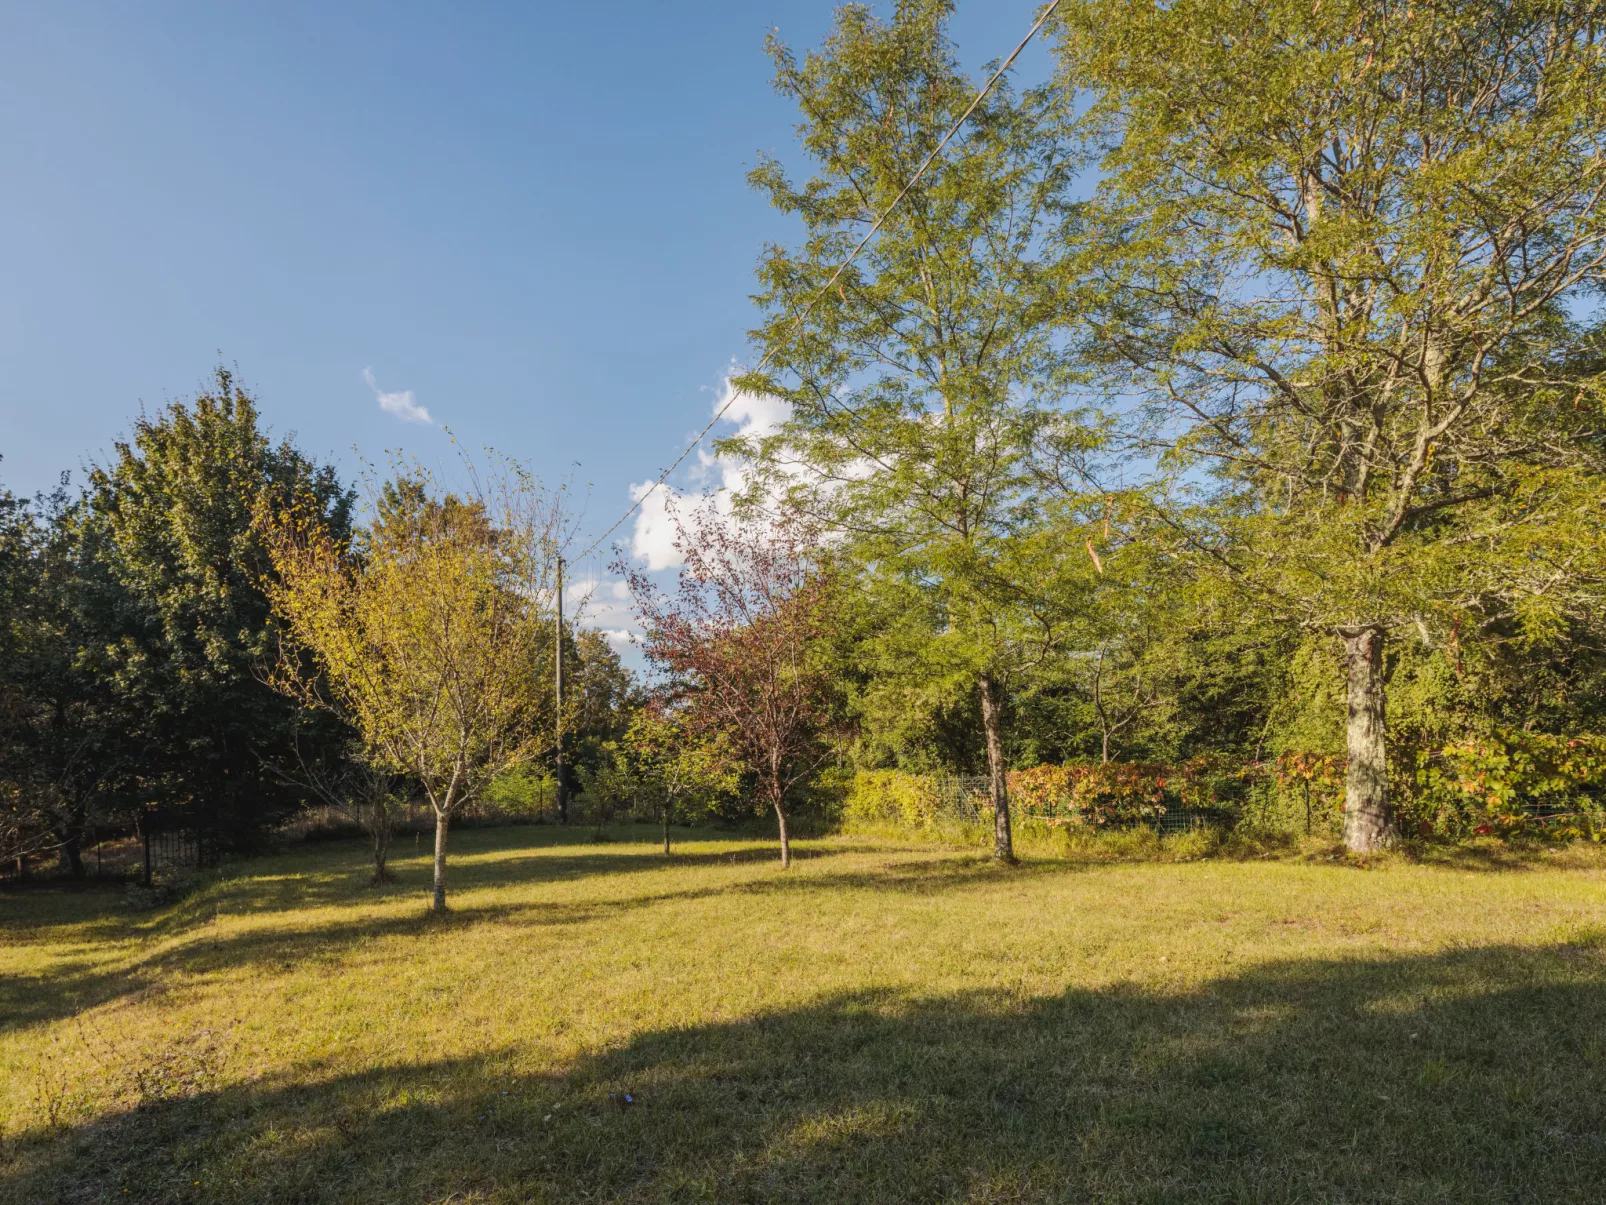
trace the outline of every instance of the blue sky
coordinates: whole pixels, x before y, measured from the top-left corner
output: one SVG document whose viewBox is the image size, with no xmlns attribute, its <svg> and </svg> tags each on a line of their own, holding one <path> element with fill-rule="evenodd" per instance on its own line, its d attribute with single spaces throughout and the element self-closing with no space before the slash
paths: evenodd
<svg viewBox="0 0 1606 1205">
<path fill-rule="evenodd" d="M 440 427 L 403 418 L 410 403 L 472 448 L 487 444 L 591 489 L 587 528 L 598 533 L 629 503 L 629 485 L 653 478 L 708 417 L 729 364 L 746 356 L 753 267 L 763 243 L 796 233 L 744 185 L 744 169 L 764 150 L 795 162 L 792 111 L 771 89 L 761 41 L 772 26 L 799 49 L 816 44 L 829 27 L 832 4 L 802 0 L 682 4 L 629 0 L 614 4 L 97 3 L 0 3 L 0 148 L 7 184 L 0 195 L 0 483 L 30 493 L 104 452 L 140 409 L 194 393 L 221 354 L 256 392 L 270 426 L 347 469 L 396 447 L 436 464 L 451 458 Z M 1032 23 L 1036 0 L 963 0 L 952 30 L 968 68 L 1006 53 Z M 1035 49 L 1021 60 L 1025 81 L 1047 72 L 1047 54 Z"/>
</svg>

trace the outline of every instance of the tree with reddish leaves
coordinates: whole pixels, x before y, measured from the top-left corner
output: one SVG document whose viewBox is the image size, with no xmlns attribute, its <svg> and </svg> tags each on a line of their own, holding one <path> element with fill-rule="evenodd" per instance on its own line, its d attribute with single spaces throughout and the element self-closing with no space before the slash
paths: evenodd
<svg viewBox="0 0 1606 1205">
<path fill-rule="evenodd" d="M 757 803 L 775 811 L 783 869 L 791 865 L 787 810 L 797 790 L 830 753 L 826 739 L 833 722 L 833 680 L 816 654 L 828 632 L 831 596 L 828 575 L 817 561 L 817 534 L 795 520 L 772 523 L 755 518 L 724 516 L 704 507 L 685 521 L 674 515 L 683 563 L 676 592 L 666 596 L 640 571 L 628 571 L 647 658 L 673 684 L 684 705 L 689 736 L 722 742 L 735 762 L 757 782 Z"/>
</svg>

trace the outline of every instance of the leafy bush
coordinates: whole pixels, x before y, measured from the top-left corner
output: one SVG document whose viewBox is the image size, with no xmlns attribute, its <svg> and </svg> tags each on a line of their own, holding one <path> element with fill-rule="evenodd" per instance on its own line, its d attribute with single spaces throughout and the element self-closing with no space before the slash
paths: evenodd
<svg viewBox="0 0 1606 1205">
<path fill-rule="evenodd" d="M 930 826 L 937 818 L 938 795 L 935 777 L 894 770 L 861 771 L 854 775 L 842 806 L 843 821 L 851 825 L 894 823 L 910 827 Z"/>
<path fill-rule="evenodd" d="M 1212 816 L 1220 829 L 1240 828 L 1246 839 L 1331 834 L 1341 822 L 1346 761 L 1342 755 L 1289 751 L 1270 761 L 1245 761 L 1207 754 L 1179 764 L 1074 762 L 1009 772 L 1009 792 L 1014 813 L 1023 824 L 1048 830 L 1096 831 L 1158 825 L 1173 810 Z M 1396 771 L 1392 789 L 1404 836 L 1460 839 L 1481 836 L 1606 840 L 1606 737 L 1498 732 L 1416 754 L 1408 769 Z M 847 790 L 842 816 L 848 827 L 930 828 L 940 821 L 964 823 L 991 822 L 984 782 L 883 770 L 858 772 Z"/>
<path fill-rule="evenodd" d="M 533 821 L 556 814 L 556 778 L 548 772 L 525 767 L 521 767 L 499 774 L 487 787 L 482 798 L 483 810 L 510 821 Z"/>
<path fill-rule="evenodd" d="M 1080 762 L 1061 765 L 1044 765 L 1008 773 L 1011 804 L 1020 821 L 1047 826 L 1120 827 L 1159 820 L 1168 810 L 1219 811 L 1224 820 L 1245 794 L 1248 768 L 1227 760 L 1200 757 L 1179 765 Z M 892 770 L 857 772 L 847 790 L 842 819 L 851 827 L 888 824 L 912 828 L 930 827 L 941 820 L 972 823 L 991 819 L 985 780 L 944 778 Z"/>
<path fill-rule="evenodd" d="M 1246 795 L 1246 785 L 1264 772 L 1258 763 L 1241 763 L 1221 757 L 1201 756 L 1176 765 L 1118 762 L 1083 762 L 1011 772 L 1009 780 L 1011 799 L 1023 817 L 1042 819 L 1053 825 L 1120 826 L 1158 820 L 1172 810 L 1220 812 L 1224 821 Z"/>
<path fill-rule="evenodd" d="M 1606 811 L 1601 804 L 1606 791 L 1606 738 L 1590 735 L 1566 737 L 1517 731 L 1497 731 L 1416 755 L 1415 776 L 1401 793 L 1400 825 L 1409 835 L 1478 836 L 1543 836 L 1555 838 L 1601 840 L 1606 833 Z"/>
</svg>

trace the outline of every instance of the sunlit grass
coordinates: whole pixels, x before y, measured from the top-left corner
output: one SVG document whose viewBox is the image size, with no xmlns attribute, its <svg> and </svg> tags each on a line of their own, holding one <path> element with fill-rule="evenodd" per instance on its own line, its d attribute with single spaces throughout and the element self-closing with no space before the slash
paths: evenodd
<svg viewBox="0 0 1606 1205">
<path fill-rule="evenodd" d="M 1419 866 L 1399 857 L 1361 869 L 1312 851 L 1277 859 L 1132 864 L 1046 858 L 1005 869 L 970 851 L 860 837 L 806 842 L 788 873 L 761 842 L 699 838 L 666 861 L 646 829 L 595 845 L 585 834 L 511 828 L 455 833 L 450 916 L 427 916 L 427 850 L 401 846 L 396 887 L 372 891 L 357 844 L 320 845 L 249 863 L 165 911 L 129 913 L 113 892 L 39 889 L 0 896 L 0 1200 L 10 1201 L 1077 1200 L 1597 1200 L 1606 1168 L 1606 873 L 1585 853 Z"/>
</svg>

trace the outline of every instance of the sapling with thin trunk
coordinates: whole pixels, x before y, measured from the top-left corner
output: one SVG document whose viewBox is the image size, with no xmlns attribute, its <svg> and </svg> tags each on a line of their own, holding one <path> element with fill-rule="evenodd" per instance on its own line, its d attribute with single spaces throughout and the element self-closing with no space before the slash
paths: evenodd
<svg viewBox="0 0 1606 1205">
<path fill-rule="evenodd" d="M 759 804 L 775 815 L 783 869 L 791 865 L 789 808 L 797 791 L 830 753 L 827 737 L 834 723 L 835 682 L 817 654 L 827 635 L 832 598 L 815 531 L 799 520 L 723 514 L 710 506 L 697 509 L 686 520 L 672 513 L 683 563 L 676 593 L 665 597 L 641 571 L 628 572 L 649 660 L 661 671 L 674 694 L 677 720 L 694 740 L 720 749 L 720 756 L 757 783 Z"/>
<path fill-rule="evenodd" d="M 418 782 L 435 815 L 433 908 L 446 909 L 448 841 L 452 820 L 499 775 L 549 752 L 557 726 L 541 652 L 551 627 L 554 567 L 564 519 L 559 505 L 515 465 L 486 481 L 471 472 L 472 488 L 465 497 L 439 489 L 427 474 L 411 466 L 373 493 L 374 519 L 352 548 L 340 545 L 316 524 L 290 517 L 264 519 L 274 565 L 269 595 L 292 640 L 310 654 L 310 665 L 286 661 L 287 686 L 349 718 L 373 762 Z"/>
</svg>

